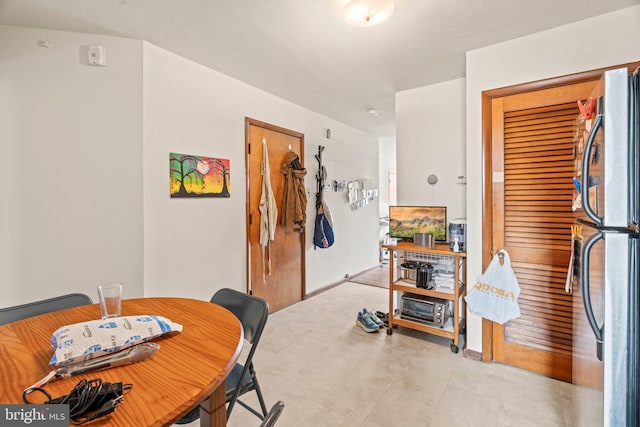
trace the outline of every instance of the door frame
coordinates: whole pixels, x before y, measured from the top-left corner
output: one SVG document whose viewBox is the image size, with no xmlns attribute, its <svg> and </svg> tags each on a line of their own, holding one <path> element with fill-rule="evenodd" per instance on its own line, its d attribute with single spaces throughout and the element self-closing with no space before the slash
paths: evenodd
<svg viewBox="0 0 640 427">
<path fill-rule="evenodd" d="M 251 284 L 250 233 L 250 202 L 249 198 L 250 184 L 250 126 L 255 126 L 294 137 L 300 139 L 300 149 L 298 154 L 303 165 L 304 163 L 304 149 L 305 143 L 304 134 L 296 131 L 274 125 L 245 116 L 245 202 L 245 231 L 246 235 L 245 240 L 245 272 L 246 276 L 245 291 L 248 294 L 252 294 L 251 289 Z M 306 227 L 300 232 L 301 256 L 301 279 L 300 300 L 306 300 Z"/>
<path fill-rule="evenodd" d="M 482 217 L 483 228 L 482 233 L 482 271 L 485 270 L 493 257 L 492 250 L 492 237 L 495 225 L 493 221 L 492 202 L 493 193 L 492 186 L 492 149 L 491 144 L 492 132 L 492 123 L 491 106 L 493 99 L 518 94 L 586 82 L 600 79 L 605 71 L 625 67 L 631 72 L 640 66 L 640 61 L 638 61 L 558 77 L 520 84 L 484 91 L 482 93 L 482 162 L 483 166 L 482 187 L 483 196 Z M 482 361 L 488 363 L 494 360 L 493 347 L 493 336 L 494 330 L 493 321 L 482 318 Z"/>
</svg>

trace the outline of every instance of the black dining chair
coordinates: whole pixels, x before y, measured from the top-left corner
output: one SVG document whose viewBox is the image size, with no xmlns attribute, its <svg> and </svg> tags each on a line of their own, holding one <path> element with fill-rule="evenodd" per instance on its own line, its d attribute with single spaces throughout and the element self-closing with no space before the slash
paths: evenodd
<svg viewBox="0 0 640 427">
<path fill-rule="evenodd" d="M 227 405 L 226 416 L 228 420 L 236 403 L 241 405 L 262 420 L 266 418 L 268 413 L 252 361 L 268 317 L 269 311 L 268 303 L 263 299 L 228 288 L 219 289 L 213 296 L 211 302 L 224 307 L 230 311 L 239 319 L 244 331 L 244 338 L 250 345 L 247 357 L 244 362 L 236 364 L 226 379 L 226 401 Z M 255 391 L 261 407 L 260 412 L 237 398 L 251 391 Z M 177 421 L 177 424 L 187 424 L 199 418 L 199 407 L 195 407 L 189 414 Z"/>
<path fill-rule="evenodd" d="M 87 295 L 79 293 L 72 293 L 52 298 L 4 308 L 0 308 L 0 325 L 2 325 L 38 315 L 73 307 L 93 304 L 92 300 Z"/>
</svg>

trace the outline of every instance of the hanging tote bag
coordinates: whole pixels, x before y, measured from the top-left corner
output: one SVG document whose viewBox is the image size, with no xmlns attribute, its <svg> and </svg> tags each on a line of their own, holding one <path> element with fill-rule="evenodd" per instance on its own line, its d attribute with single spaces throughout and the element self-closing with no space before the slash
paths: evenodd
<svg viewBox="0 0 640 427">
<path fill-rule="evenodd" d="M 325 213 L 323 207 L 322 202 L 319 207 L 315 221 L 314 238 L 313 237 L 314 248 L 328 248 L 333 245 L 334 241 L 334 235 L 332 226 L 331 222 Z"/>
<path fill-rule="evenodd" d="M 517 300 L 520 293 L 520 288 L 516 277 L 511 267 L 508 253 L 504 250 L 500 250 L 493 258 L 490 264 L 482 276 L 479 277 L 475 286 L 468 290 L 465 300 L 471 313 L 482 317 L 500 324 L 504 324 L 510 320 L 520 317 L 520 310 Z M 503 262 L 501 265 L 501 257 Z"/>
</svg>

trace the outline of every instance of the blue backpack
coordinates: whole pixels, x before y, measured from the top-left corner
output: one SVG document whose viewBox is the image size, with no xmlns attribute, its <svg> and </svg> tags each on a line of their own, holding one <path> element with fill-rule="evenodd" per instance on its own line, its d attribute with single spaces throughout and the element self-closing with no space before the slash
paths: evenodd
<svg viewBox="0 0 640 427">
<path fill-rule="evenodd" d="M 313 236 L 314 250 L 316 247 L 323 248 L 328 248 L 333 245 L 334 241 L 334 234 L 330 223 L 321 206 L 317 214 L 315 221 L 314 238 Z"/>
</svg>

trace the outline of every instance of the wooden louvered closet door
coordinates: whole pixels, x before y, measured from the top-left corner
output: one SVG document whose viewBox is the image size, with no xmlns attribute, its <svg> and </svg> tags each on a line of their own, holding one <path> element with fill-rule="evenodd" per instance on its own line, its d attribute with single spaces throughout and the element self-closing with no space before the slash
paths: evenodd
<svg viewBox="0 0 640 427">
<path fill-rule="evenodd" d="M 571 239 L 570 227 L 573 221 L 572 199 L 574 167 L 573 162 L 573 141 L 576 119 L 579 113 L 576 101 L 587 99 L 596 82 L 589 82 L 492 99 L 491 105 L 492 129 L 492 250 L 494 254 L 501 248 L 507 249 L 521 288 L 519 301 L 522 316 L 503 325 L 493 323 L 493 356 L 496 361 L 571 382 L 572 336 L 572 298 L 564 289 L 570 255 Z"/>
</svg>

